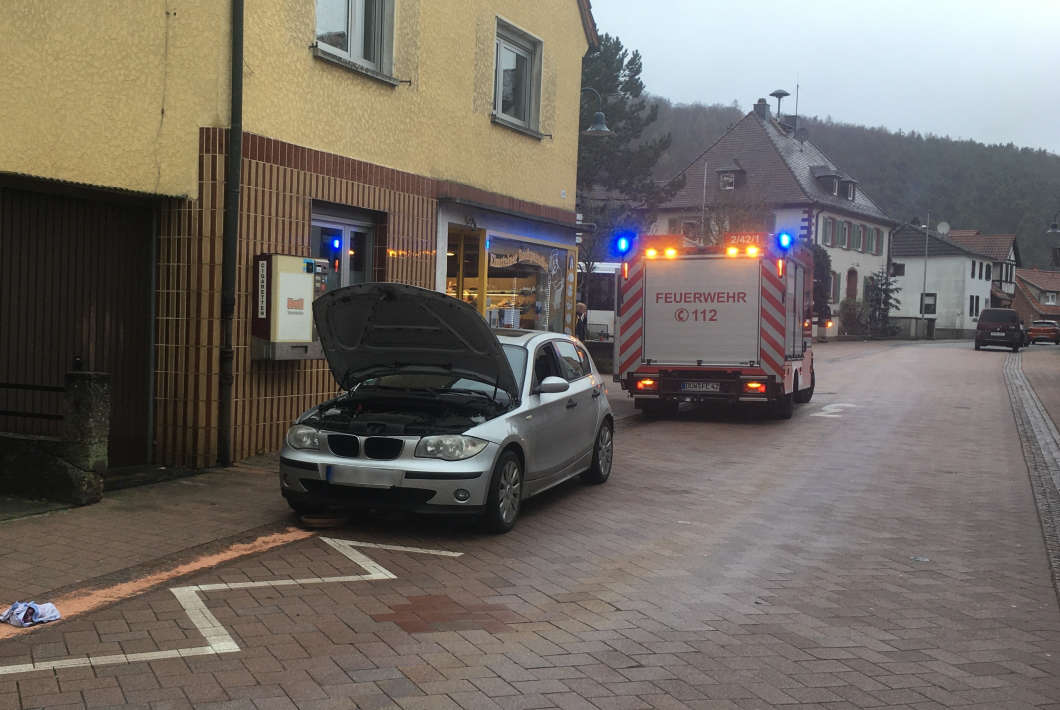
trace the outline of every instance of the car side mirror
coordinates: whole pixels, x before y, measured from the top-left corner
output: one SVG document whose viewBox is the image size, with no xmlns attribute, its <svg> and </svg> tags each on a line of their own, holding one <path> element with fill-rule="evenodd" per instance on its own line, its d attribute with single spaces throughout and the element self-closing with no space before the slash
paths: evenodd
<svg viewBox="0 0 1060 710">
<path fill-rule="evenodd" d="M 559 377 L 553 376 L 549 376 L 544 378 L 540 384 L 534 389 L 534 394 L 556 394 L 564 392 L 569 389 L 569 383 L 565 380 Z"/>
</svg>

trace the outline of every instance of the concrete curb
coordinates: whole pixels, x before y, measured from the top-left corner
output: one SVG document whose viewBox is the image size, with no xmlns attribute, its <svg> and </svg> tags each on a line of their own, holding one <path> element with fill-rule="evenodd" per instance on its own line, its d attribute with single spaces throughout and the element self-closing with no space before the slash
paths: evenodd
<svg viewBox="0 0 1060 710">
<path fill-rule="evenodd" d="M 1021 354 L 1012 353 L 1006 356 L 1003 370 L 1035 500 L 1057 600 L 1060 605 L 1060 489 L 1060 434 L 1021 369 Z"/>
</svg>

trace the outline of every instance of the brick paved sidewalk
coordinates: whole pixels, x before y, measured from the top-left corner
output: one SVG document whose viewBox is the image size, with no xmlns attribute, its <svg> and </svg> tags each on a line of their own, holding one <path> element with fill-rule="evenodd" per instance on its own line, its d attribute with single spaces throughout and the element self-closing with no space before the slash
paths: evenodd
<svg viewBox="0 0 1060 710">
<path fill-rule="evenodd" d="M 184 550 L 265 526 L 294 521 L 278 490 L 277 479 L 266 458 L 253 464 L 240 464 L 227 469 L 211 470 L 193 477 L 108 493 L 101 503 L 0 523 L 0 606 L 16 599 L 46 601 L 49 594 L 69 589 L 127 569 L 141 567 Z"/>
<path fill-rule="evenodd" d="M 1022 352 L 1022 369 L 1037 395 L 1051 416 L 1056 426 L 1060 429 L 1060 347 L 1049 345 L 1036 345 L 1026 348 Z"/>
</svg>

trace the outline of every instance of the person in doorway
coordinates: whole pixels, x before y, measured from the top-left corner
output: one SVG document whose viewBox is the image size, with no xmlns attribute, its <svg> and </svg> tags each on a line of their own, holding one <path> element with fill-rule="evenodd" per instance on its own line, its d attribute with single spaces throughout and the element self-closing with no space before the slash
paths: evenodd
<svg viewBox="0 0 1060 710">
<path fill-rule="evenodd" d="M 587 328 L 588 324 L 587 319 L 587 305 L 579 301 L 576 305 L 576 315 L 575 336 L 580 340 L 584 342 L 587 338 Z"/>
</svg>

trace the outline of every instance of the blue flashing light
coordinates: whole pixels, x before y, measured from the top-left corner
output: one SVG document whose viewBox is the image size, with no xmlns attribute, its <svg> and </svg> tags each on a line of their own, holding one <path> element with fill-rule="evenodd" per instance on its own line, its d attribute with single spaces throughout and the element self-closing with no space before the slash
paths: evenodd
<svg viewBox="0 0 1060 710">
<path fill-rule="evenodd" d="M 626 231 L 617 233 L 615 236 L 613 245 L 615 253 L 620 256 L 626 256 L 632 249 L 635 235 L 632 232 Z"/>
<path fill-rule="evenodd" d="M 793 244 L 794 240 L 791 234 L 786 232 L 781 232 L 777 237 L 777 241 L 780 248 L 784 250 L 790 249 Z"/>
<path fill-rule="evenodd" d="M 341 247 L 341 239 L 337 238 L 335 238 L 332 242 L 332 248 L 338 251 Z"/>
<path fill-rule="evenodd" d="M 630 245 L 629 239 L 625 237 L 619 237 L 616 244 L 617 250 L 621 253 L 625 253 L 629 251 Z"/>
</svg>

